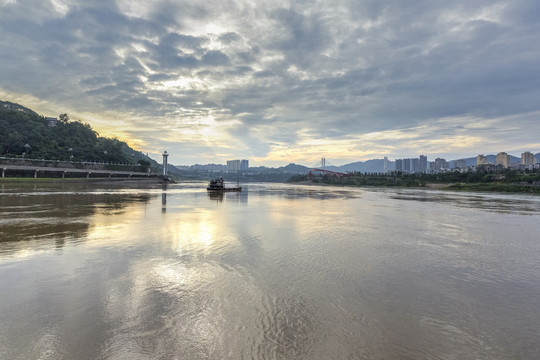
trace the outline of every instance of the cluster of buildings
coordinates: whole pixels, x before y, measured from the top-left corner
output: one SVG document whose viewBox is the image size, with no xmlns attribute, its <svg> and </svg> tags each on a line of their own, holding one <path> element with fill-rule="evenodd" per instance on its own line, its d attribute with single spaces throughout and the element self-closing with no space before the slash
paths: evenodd
<svg viewBox="0 0 540 360">
<path fill-rule="evenodd" d="M 427 157 L 421 154 L 418 158 L 395 159 L 395 170 L 408 173 L 426 173 L 428 170 L 428 166 Z"/>
<path fill-rule="evenodd" d="M 521 170 L 539 168 L 540 166 L 534 154 L 528 151 L 521 154 L 521 163 L 511 163 L 511 157 L 505 152 L 498 153 L 495 158 L 495 163 L 490 163 L 485 155 L 482 154 L 477 156 L 475 165 L 469 166 L 466 159 L 453 160 L 452 169 L 466 171 L 471 168 L 484 167 L 490 167 L 509 168 Z M 427 161 L 427 156 L 421 155 L 417 158 L 395 159 L 395 170 L 407 173 L 434 173 L 451 170 L 449 162 L 442 158 L 437 158 L 433 161 Z M 386 164 L 387 160 L 385 157 L 385 170 L 387 169 Z"/>
<path fill-rule="evenodd" d="M 228 160 L 227 163 L 226 167 L 227 171 L 243 171 L 248 169 L 249 167 L 249 161 L 244 159 L 240 160 Z"/>
<path fill-rule="evenodd" d="M 417 158 L 395 159 L 395 170 L 407 173 L 430 173 L 442 171 L 449 169 L 450 165 L 446 159 L 442 158 L 437 158 L 433 161 L 428 162 L 427 156 L 421 155 Z"/>
<path fill-rule="evenodd" d="M 532 169 L 539 166 L 537 159 L 534 154 L 528 151 L 521 154 L 521 162 L 517 163 L 511 163 L 511 157 L 505 152 L 499 152 L 496 156 L 494 165 L 499 166 L 503 168 L 524 169 Z M 476 157 L 476 166 L 482 166 L 493 165 L 488 162 L 486 156 L 481 154 Z"/>
<path fill-rule="evenodd" d="M 176 166 L 177 169 L 182 170 L 194 172 L 209 172 L 218 173 L 233 172 L 244 171 L 248 170 L 249 166 L 249 160 L 243 159 L 239 159 L 235 160 L 227 160 L 226 165 L 222 164 L 204 164 L 206 165 L 197 164 L 189 166 Z"/>
</svg>

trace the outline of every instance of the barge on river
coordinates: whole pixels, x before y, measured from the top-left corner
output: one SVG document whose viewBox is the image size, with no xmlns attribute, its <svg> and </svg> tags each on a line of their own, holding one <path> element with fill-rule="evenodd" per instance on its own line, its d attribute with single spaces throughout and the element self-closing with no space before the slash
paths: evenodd
<svg viewBox="0 0 540 360">
<path fill-rule="evenodd" d="M 230 191 L 234 191 L 238 192 L 242 190 L 242 187 L 238 186 L 239 185 L 232 187 L 226 187 L 224 181 L 222 177 L 218 178 L 217 178 L 210 181 L 207 188 L 207 191 L 222 192 Z"/>
</svg>

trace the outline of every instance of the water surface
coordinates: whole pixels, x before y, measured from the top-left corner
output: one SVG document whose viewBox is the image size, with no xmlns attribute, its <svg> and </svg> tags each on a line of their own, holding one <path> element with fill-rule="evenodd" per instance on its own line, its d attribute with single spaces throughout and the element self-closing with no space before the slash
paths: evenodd
<svg viewBox="0 0 540 360">
<path fill-rule="evenodd" d="M 242 193 L 208 194 L 202 182 L 159 188 L 103 188 L 96 185 L 0 185 L 0 359 L 471 359 L 540 359 L 540 235 L 540 198 L 536 196 L 486 194 L 394 189 L 384 190 L 262 184 L 245 184 Z"/>
</svg>

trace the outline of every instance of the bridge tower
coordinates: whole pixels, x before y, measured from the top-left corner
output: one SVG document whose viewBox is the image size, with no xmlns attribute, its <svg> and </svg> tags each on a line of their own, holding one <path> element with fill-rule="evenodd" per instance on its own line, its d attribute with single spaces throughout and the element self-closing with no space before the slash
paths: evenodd
<svg viewBox="0 0 540 360">
<path fill-rule="evenodd" d="M 166 150 L 162 155 L 163 155 L 163 176 L 167 176 L 168 172 L 168 168 L 167 170 L 168 164 L 168 159 L 167 159 L 169 155 Z"/>
</svg>

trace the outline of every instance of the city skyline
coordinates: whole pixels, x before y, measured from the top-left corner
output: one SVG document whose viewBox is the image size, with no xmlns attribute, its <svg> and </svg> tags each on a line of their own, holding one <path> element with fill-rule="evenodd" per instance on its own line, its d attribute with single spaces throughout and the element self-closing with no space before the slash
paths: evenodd
<svg viewBox="0 0 540 360">
<path fill-rule="evenodd" d="M 89 123 L 102 136 L 115 136 L 157 160 L 166 149 L 173 164 L 195 164 L 246 158 L 252 166 L 313 163 L 325 156 L 335 165 L 386 157 L 394 159 L 418 153 L 433 158 L 459 159 L 483 154 L 540 152 L 540 103 L 540 73 L 536 70 L 540 51 L 535 45 L 540 40 L 539 7 L 533 0 L 434 3 L 418 2 L 345 1 L 300 3 L 287 1 L 264 3 L 245 1 L 172 2 L 163 0 L 151 0 L 143 4 L 124 0 L 87 2 L 80 0 L 0 0 L 0 56 L 3 65 L 0 74 L 0 99 L 18 103 L 49 117 L 67 112 L 72 119 Z"/>
<path fill-rule="evenodd" d="M 525 151 L 518 156 L 501 152 L 494 154 L 479 154 L 475 156 L 469 156 L 457 159 L 449 159 L 437 157 L 430 161 L 429 157 L 424 155 L 419 155 L 417 158 L 413 157 L 405 157 L 390 159 L 388 157 L 368 159 L 364 161 L 382 160 L 384 169 L 390 163 L 398 164 L 399 169 L 403 169 L 404 161 L 409 161 L 408 169 L 414 169 L 415 173 L 424 171 L 428 168 L 430 163 L 435 163 L 446 164 L 439 168 L 449 167 L 449 163 L 453 162 L 455 167 L 467 167 L 466 160 L 476 159 L 475 165 L 496 165 L 498 162 L 497 157 L 503 154 L 508 157 L 508 165 L 521 164 L 538 164 L 540 161 L 540 153 L 535 154 L 529 151 Z M 175 166 L 184 168 L 202 166 L 215 166 L 220 169 L 239 170 L 244 170 L 250 167 L 248 159 L 235 159 L 233 160 L 226 160 L 226 163 L 219 163 L 213 162 L 207 163 L 185 164 L 175 164 Z M 326 158 L 321 158 L 318 163 L 313 164 L 295 163 L 288 163 L 292 164 L 315 168 L 336 167 L 353 164 L 352 163 L 336 165 L 330 162 L 326 165 Z M 491 162 L 486 159 L 488 157 L 493 157 L 494 161 Z M 518 159 L 512 163 L 511 157 Z M 259 164 L 256 166 L 265 166 L 265 164 Z M 288 164 L 281 164 L 278 166 L 284 166 Z M 245 163 L 242 167 L 241 162 Z M 413 161 L 417 161 L 416 165 Z"/>
</svg>

